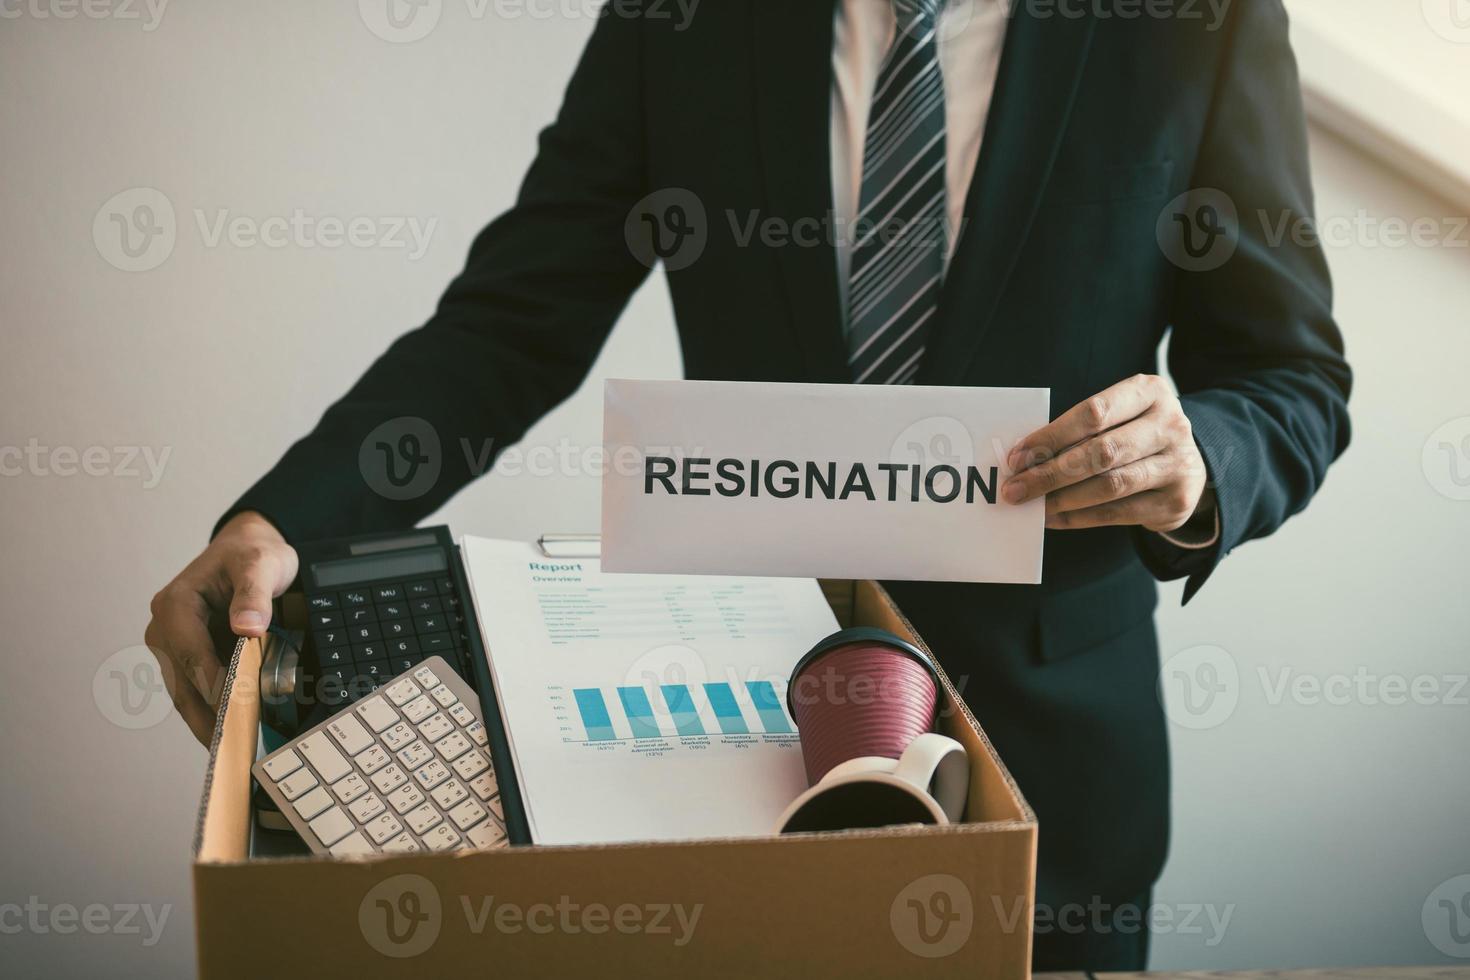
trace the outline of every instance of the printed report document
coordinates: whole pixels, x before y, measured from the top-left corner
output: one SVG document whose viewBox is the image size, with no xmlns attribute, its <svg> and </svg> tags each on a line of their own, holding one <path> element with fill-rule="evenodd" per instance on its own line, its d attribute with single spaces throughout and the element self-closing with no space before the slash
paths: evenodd
<svg viewBox="0 0 1470 980">
<path fill-rule="evenodd" d="M 783 810 L 807 786 L 796 728 L 785 703 L 786 681 L 798 658 L 839 626 L 815 579 L 602 573 L 598 558 L 551 559 L 530 543 L 465 536 L 460 545 L 533 841 L 538 844 L 569 844 L 767 835 Z"/>
</svg>

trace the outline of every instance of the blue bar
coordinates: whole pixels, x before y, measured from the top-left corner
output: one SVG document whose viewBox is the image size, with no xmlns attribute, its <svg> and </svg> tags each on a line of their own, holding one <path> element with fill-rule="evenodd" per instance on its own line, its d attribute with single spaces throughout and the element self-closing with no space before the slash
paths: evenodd
<svg viewBox="0 0 1470 980">
<path fill-rule="evenodd" d="M 659 738 L 664 737 L 656 722 L 645 691 L 639 687 L 619 687 L 618 692 L 634 738 Z"/>
<path fill-rule="evenodd" d="M 790 733 L 792 729 L 785 713 L 771 683 L 767 681 L 749 681 L 747 687 L 766 732 L 771 734 Z"/>
<path fill-rule="evenodd" d="M 704 686 L 721 729 L 724 734 L 748 734 L 749 730 L 729 685 L 725 683 L 708 683 Z"/>
<path fill-rule="evenodd" d="M 685 685 L 671 685 L 661 685 L 661 691 L 675 723 L 678 735 L 704 735 L 705 731 L 689 691 Z"/>
<path fill-rule="evenodd" d="M 615 740 L 616 736 L 601 693 L 598 689 L 575 689 L 573 692 L 589 741 Z"/>
</svg>

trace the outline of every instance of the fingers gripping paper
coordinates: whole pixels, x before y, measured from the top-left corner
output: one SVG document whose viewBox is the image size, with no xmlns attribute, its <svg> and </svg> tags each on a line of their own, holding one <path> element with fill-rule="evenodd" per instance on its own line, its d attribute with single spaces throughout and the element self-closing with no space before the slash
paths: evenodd
<svg viewBox="0 0 1470 980">
<path fill-rule="evenodd" d="M 1048 422 L 1048 389 L 608 380 L 605 389 L 604 440 L 608 463 L 603 483 L 602 558 L 605 571 L 859 578 L 1037 584 L 1041 580 L 1044 501 L 1010 505 L 1000 496 L 1007 452 L 1017 440 Z"/>
</svg>

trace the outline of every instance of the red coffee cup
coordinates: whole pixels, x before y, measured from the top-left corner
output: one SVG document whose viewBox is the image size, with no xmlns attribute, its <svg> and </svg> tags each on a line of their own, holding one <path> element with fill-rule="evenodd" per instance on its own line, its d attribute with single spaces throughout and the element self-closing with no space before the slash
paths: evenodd
<svg viewBox="0 0 1470 980">
<path fill-rule="evenodd" d="M 787 703 L 799 730 L 808 781 L 814 784 L 838 764 L 854 758 L 873 756 L 898 759 L 916 736 L 933 729 L 938 703 L 938 673 L 930 657 L 914 644 L 890 632 L 872 627 L 842 629 L 818 642 L 793 668 L 787 691 Z"/>
</svg>

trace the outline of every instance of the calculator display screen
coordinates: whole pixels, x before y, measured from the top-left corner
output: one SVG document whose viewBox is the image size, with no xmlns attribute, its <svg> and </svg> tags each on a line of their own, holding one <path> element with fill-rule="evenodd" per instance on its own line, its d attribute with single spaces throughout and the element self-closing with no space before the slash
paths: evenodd
<svg viewBox="0 0 1470 980">
<path fill-rule="evenodd" d="M 344 584 L 365 582 L 388 578 L 403 578 L 445 571 L 448 563 L 441 548 L 423 548 L 389 554 L 373 555 L 315 563 L 311 567 L 317 588 L 328 588 Z"/>
</svg>

